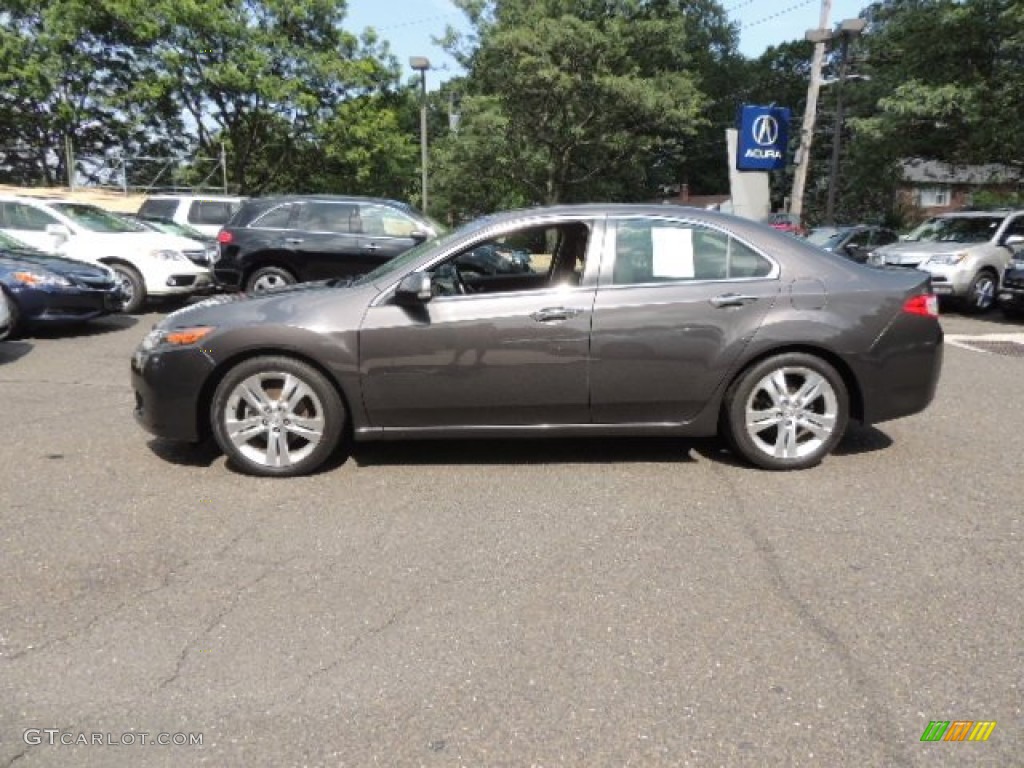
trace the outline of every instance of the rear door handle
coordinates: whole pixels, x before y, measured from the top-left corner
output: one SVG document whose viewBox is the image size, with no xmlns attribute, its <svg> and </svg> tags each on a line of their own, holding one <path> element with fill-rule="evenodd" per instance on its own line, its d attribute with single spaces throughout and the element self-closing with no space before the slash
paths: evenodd
<svg viewBox="0 0 1024 768">
<path fill-rule="evenodd" d="M 757 296 L 746 295 L 735 293 L 728 293 L 711 298 L 710 303 L 717 308 L 734 307 L 743 306 L 758 300 Z"/>
<path fill-rule="evenodd" d="M 381 246 L 375 243 L 370 243 L 364 245 L 364 249 L 371 251 L 375 251 L 379 250 Z"/>
<path fill-rule="evenodd" d="M 289 244 L 299 244 L 305 241 L 303 238 L 285 238 L 285 242 Z"/>
<path fill-rule="evenodd" d="M 537 322 L 543 323 L 563 321 L 567 320 L 579 314 L 582 310 L 575 308 L 557 307 L 559 308 L 545 308 L 531 314 L 531 318 Z"/>
</svg>

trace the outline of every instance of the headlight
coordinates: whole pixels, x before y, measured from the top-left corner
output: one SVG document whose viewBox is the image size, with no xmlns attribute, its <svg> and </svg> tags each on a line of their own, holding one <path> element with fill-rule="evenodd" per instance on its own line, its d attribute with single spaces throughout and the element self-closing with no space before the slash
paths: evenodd
<svg viewBox="0 0 1024 768">
<path fill-rule="evenodd" d="M 927 263 L 932 264 L 945 265 L 949 266 L 958 264 L 968 256 L 968 252 L 962 251 L 960 252 L 941 254 L 937 254 L 930 257 Z"/>
<path fill-rule="evenodd" d="M 12 274 L 13 278 L 22 284 L 34 286 L 54 286 L 67 287 L 73 284 L 63 277 L 52 273 L 37 272 L 31 271 L 19 271 Z"/>
<path fill-rule="evenodd" d="M 214 327 L 204 326 L 189 327 L 170 330 L 162 329 L 154 329 L 147 334 L 140 346 L 143 351 L 151 351 L 162 346 L 187 346 L 197 343 L 205 338 L 214 331 Z"/>
<path fill-rule="evenodd" d="M 151 252 L 151 255 L 158 260 L 171 261 L 187 261 L 187 257 L 180 251 L 169 249 L 159 249 Z"/>
</svg>

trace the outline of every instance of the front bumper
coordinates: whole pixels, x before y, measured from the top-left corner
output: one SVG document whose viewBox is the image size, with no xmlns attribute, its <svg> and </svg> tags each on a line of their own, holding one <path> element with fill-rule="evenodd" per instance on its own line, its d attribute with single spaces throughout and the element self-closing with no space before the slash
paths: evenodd
<svg viewBox="0 0 1024 768">
<path fill-rule="evenodd" d="M 1024 307 L 1024 270 L 1014 269 L 1005 273 L 998 297 L 1001 304 L 1019 309 Z"/>
<path fill-rule="evenodd" d="M 131 381 L 135 396 L 134 418 L 143 428 L 156 436 L 175 441 L 196 442 L 205 437 L 199 421 L 206 416 L 199 413 L 201 392 L 214 367 L 214 360 L 203 349 L 191 347 L 165 348 L 147 351 L 140 348 L 134 353 L 131 362 Z"/>
<path fill-rule="evenodd" d="M 86 321 L 123 310 L 124 298 L 120 285 L 108 290 L 97 290 L 75 287 L 31 287 L 9 286 L 10 292 L 18 307 L 19 312 L 26 321 L 33 323 L 65 323 Z"/>
</svg>

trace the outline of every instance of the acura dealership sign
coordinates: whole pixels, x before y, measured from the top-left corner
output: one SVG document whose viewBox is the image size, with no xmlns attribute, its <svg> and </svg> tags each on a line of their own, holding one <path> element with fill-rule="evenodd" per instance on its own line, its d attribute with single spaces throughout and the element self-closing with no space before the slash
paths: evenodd
<svg viewBox="0 0 1024 768">
<path fill-rule="evenodd" d="M 750 171 L 768 171 L 784 168 L 786 164 L 786 156 L 788 140 L 788 126 L 790 119 L 790 109 L 771 106 L 747 106 L 742 108 L 737 156 L 737 170 Z"/>
</svg>

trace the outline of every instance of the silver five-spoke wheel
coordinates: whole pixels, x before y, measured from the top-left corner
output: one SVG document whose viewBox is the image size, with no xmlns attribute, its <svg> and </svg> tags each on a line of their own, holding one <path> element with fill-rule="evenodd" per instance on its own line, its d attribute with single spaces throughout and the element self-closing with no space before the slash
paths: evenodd
<svg viewBox="0 0 1024 768">
<path fill-rule="evenodd" d="M 829 364 L 817 357 L 801 353 L 787 353 L 761 362 L 743 373 L 728 390 L 724 411 L 726 435 L 734 450 L 756 465 L 772 469 L 800 469 L 819 463 L 834 447 L 845 431 L 848 418 L 848 396 L 843 380 Z"/>
<path fill-rule="evenodd" d="M 778 369 L 761 379 L 754 387 L 746 402 L 746 430 L 753 443 L 767 455 L 780 459 L 799 459 L 818 451 L 831 437 L 835 429 L 838 412 L 838 404 L 835 391 L 823 376 L 810 369 L 793 367 Z"/>
<path fill-rule="evenodd" d="M 215 436 L 222 450 L 245 470 L 253 474 L 292 476 L 307 473 L 321 464 L 338 443 L 344 418 L 343 406 L 337 392 L 319 371 L 299 361 L 288 358 L 259 358 L 244 362 L 228 373 L 215 393 L 211 415 Z"/>
</svg>

